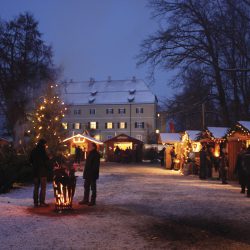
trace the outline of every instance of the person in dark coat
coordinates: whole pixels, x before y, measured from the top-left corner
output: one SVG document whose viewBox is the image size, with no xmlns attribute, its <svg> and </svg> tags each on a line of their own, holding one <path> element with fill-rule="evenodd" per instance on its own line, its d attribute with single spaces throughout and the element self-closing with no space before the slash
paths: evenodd
<svg viewBox="0 0 250 250">
<path fill-rule="evenodd" d="M 244 172 L 244 173 L 246 177 L 246 181 L 247 193 L 247 197 L 249 197 L 250 199 L 250 147 L 249 145 L 246 151 L 243 155 L 242 160 L 242 165 Z"/>
<path fill-rule="evenodd" d="M 176 155 L 175 151 L 175 147 L 171 147 L 173 148 L 170 150 L 171 164 L 171 168 L 169 169 L 174 170 L 175 164 L 175 160 L 177 155 Z"/>
<path fill-rule="evenodd" d="M 46 152 L 45 145 L 46 147 L 46 140 L 42 139 L 41 138 L 35 148 L 31 151 L 30 158 L 30 162 L 33 168 L 34 186 L 33 198 L 34 200 L 34 207 L 38 207 L 38 205 L 43 206 L 48 206 L 45 202 L 46 192 L 46 188 L 47 178 L 48 174 L 49 158 Z M 40 189 L 40 194 L 39 191 L 39 187 Z"/>
<path fill-rule="evenodd" d="M 221 155 L 220 158 L 220 175 L 222 182 L 222 184 L 228 184 L 227 179 L 228 170 L 229 166 L 228 157 L 227 153 L 226 153 L 224 148 L 223 148 L 220 155 Z"/>
<path fill-rule="evenodd" d="M 245 170 L 243 168 L 243 158 L 245 151 L 246 153 L 246 148 L 244 147 L 242 147 L 240 152 L 239 153 L 237 157 L 235 169 L 235 173 L 236 173 L 239 179 L 239 183 L 241 186 L 241 193 L 245 193 L 247 180 Z"/>
<path fill-rule="evenodd" d="M 202 179 L 206 179 L 207 175 L 207 157 L 206 148 L 207 147 L 203 146 L 199 154 L 200 158 L 200 165 L 199 178 Z"/>
<path fill-rule="evenodd" d="M 165 160 L 165 147 L 164 147 L 160 150 L 159 155 L 159 157 L 161 165 L 162 166 L 164 166 Z"/>
<path fill-rule="evenodd" d="M 85 179 L 84 186 L 84 195 L 83 200 L 78 203 L 81 205 L 85 204 L 91 206 L 92 206 L 96 204 L 96 181 L 99 177 L 100 156 L 100 155 L 98 151 L 97 152 L 97 147 L 95 143 L 91 143 L 90 146 L 90 151 L 87 157 L 86 161 L 83 175 L 83 179 Z M 89 203 L 90 187 L 92 192 L 91 198 L 91 200 Z"/>
</svg>

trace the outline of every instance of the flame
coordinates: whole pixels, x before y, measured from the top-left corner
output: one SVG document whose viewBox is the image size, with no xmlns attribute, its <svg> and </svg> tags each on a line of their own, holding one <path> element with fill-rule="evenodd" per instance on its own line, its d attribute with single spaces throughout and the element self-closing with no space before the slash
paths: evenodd
<svg viewBox="0 0 250 250">
<path fill-rule="evenodd" d="M 72 195 L 71 193 L 72 191 L 68 189 L 69 188 L 65 185 L 64 187 L 60 182 L 58 186 L 54 180 L 53 184 L 55 192 L 55 200 L 56 208 L 62 209 L 66 209 L 71 207 L 72 205 Z"/>
</svg>

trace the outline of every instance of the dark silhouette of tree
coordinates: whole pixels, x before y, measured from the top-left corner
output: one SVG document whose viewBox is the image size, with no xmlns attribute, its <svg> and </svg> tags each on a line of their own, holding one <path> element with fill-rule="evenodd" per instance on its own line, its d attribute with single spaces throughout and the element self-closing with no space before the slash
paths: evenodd
<svg viewBox="0 0 250 250">
<path fill-rule="evenodd" d="M 41 87 L 43 83 L 53 80 L 55 73 L 52 60 L 52 51 L 50 46 L 46 45 L 42 38 L 42 36 L 38 29 L 38 23 L 30 13 L 21 14 L 12 20 L 0 22 L 0 100 L 1 98 L 0 107 L 5 116 L 9 133 L 15 138 L 14 127 L 26 119 L 26 112 L 29 108 L 31 99 L 34 99 L 37 90 Z"/>
</svg>

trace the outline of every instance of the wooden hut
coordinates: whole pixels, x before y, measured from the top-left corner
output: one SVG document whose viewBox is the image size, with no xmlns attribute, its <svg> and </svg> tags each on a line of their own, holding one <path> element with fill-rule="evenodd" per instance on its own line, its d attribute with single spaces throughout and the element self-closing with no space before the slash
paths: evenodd
<svg viewBox="0 0 250 250">
<path fill-rule="evenodd" d="M 85 134 L 77 134 L 63 140 L 64 144 L 65 142 L 65 147 L 67 147 L 68 153 L 69 155 L 75 154 L 75 148 L 79 146 L 85 153 L 89 151 L 89 144 L 92 143 L 96 143 L 98 148 L 104 143 L 94 138 L 89 135 Z M 86 154 L 85 157 L 86 159 Z"/>
<path fill-rule="evenodd" d="M 242 146 L 246 146 L 246 147 L 250 146 L 250 121 L 238 121 L 228 132 L 226 136 L 228 144 L 229 167 L 229 178 L 233 178 L 234 176 L 233 172 L 234 172 L 237 156 L 241 150 Z"/>
<path fill-rule="evenodd" d="M 202 131 L 198 138 L 201 144 L 206 146 L 208 147 L 210 151 L 209 154 L 212 154 L 215 158 L 217 163 L 219 162 L 218 157 L 220 157 L 220 150 L 223 145 L 223 147 L 227 146 L 226 141 L 226 136 L 229 129 L 228 127 L 207 127 L 206 129 Z M 218 166 L 212 168 L 212 177 L 219 177 Z"/>
<path fill-rule="evenodd" d="M 200 151 L 202 146 L 198 138 L 201 132 L 202 131 L 196 130 L 186 130 L 182 136 L 182 140 L 181 138 L 182 144 L 182 153 L 184 158 L 185 158 L 184 160 L 188 158 L 194 158 L 195 162 L 199 164 L 199 151 Z"/>
<path fill-rule="evenodd" d="M 160 133 L 159 138 L 159 143 L 163 144 L 166 148 L 165 152 L 165 156 L 166 168 L 169 169 L 171 168 L 171 161 L 170 150 L 173 148 L 171 147 L 175 147 L 175 152 L 177 156 L 175 162 L 175 168 L 180 170 L 182 162 L 181 161 L 181 134 L 177 133 Z"/>
<path fill-rule="evenodd" d="M 117 161 L 121 161 L 125 160 L 123 158 L 126 158 L 125 161 L 141 162 L 142 158 L 142 154 L 143 142 L 137 139 L 132 137 L 125 134 L 120 134 L 104 142 L 105 146 L 105 157 L 106 161 L 112 161 L 110 162 Z M 115 153 L 115 149 L 119 149 L 119 160 L 117 157 Z M 127 151 L 125 157 L 121 155 Z"/>
</svg>

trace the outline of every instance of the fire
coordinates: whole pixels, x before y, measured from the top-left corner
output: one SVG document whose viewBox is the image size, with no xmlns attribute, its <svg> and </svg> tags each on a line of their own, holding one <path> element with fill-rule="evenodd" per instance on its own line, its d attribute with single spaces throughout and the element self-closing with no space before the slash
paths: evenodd
<svg viewBox="0 0 250 250">
<path fill-rule="evenodd" d="M 64 168 L 60 167 L 57 166 L 54 171 L 53 185 L 54 189 L 55 203 L 55 209 L 57 210 L 61 210 L 72 209 L 73 195 L 74 197 L 76 182 L 76 178 L 73 169 L 68 170 Z"/>
</svg>

